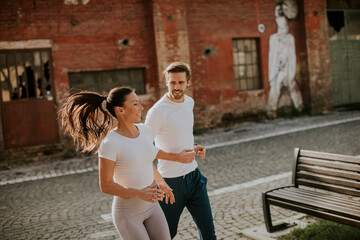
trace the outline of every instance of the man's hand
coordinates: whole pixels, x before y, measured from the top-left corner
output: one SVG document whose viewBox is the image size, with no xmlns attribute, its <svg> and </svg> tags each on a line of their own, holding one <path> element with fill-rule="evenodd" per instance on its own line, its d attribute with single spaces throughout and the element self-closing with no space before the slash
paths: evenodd
<svg viewBox="0 0 360 240">
<path fill-rule="evenodd" d="M 197 156 L 198 156 L 202 159 L 204 159 L 206 154 L 206 148 L 204 146 L 198 145 L 196 146 L 195 146 L 194 150 Z"/>
<path fill-rule="evenodd" d="M 184 149 L 184 150 L 177 154 L 177 161 L 181 163 L 191 163 L 195 158 L 195 154 L 194 150 L 190 149 Z"/>
</svg>

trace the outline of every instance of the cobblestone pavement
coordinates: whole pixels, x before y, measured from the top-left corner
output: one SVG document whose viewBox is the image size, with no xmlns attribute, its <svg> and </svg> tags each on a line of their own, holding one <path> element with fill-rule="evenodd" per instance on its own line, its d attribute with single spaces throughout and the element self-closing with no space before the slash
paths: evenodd
<svg viewBox="0 0 360 240">
<path fill-rule="evenodd" d="M 218 239 L 249 239 L 241 233 L 244 229 L 263 224 L 261 192 L 270 188 L 290 183 L 290 174 L 294 147 L 351 155 L 360 155 L 360 111 L 336 112 L 330 115 L 281 119 L 260 123 L 243 123 L 227 129 L 218 129 L 195 138 L 197 142 L 208 147 L 206 160 L 198 160 L 199 167 L 208 180 L 208 188 Z M 110 216 L 112 197 L 100 192 L 98 185 L 98 178 L 95 155 L 85 158 L 57 161 L 51 164 L 32 165 L 0 172 L 0 239 L 119 239 L 112 224 Z M 185 210 L 181 219 L 176 240 L 189 239 L 198 239 L 198 233 L 189 213 Z M 298 214 L 298 213 L 274 207 L 272 211 L 274 220 L 281 220 Z"/>
</svg>

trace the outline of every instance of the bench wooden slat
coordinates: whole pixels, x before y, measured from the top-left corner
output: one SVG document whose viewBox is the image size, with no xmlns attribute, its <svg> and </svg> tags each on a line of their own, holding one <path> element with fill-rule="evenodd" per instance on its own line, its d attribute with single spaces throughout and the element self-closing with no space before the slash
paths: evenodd
<svg viewBox="0 0 360 240">
<path fill-rule="evenodd" d="M 306 179 L 298 179 L 296 180 L 297 184 L 306 186 L 316 188 L 322 189 L 339 193 L 346 194 L 358 197 L 360 197 L 360 190 L 356 190 L 340 186 L 332 185 L 324 183 L 321 183 Z"/>
<path fill-rule="evenodd" d="M 319 196 L 326 199 L 340 203 L 342 203 L 348 205 L 352 207 L 359 208 L 360 210 L 360 203 L 358 200 L 352 199 L 345 197 L 343 197 L 332 195 L 327 194 L 322 192 L 310 190 L 299 188 L 293 187 L 289 187 L 291 188 L 287 188 L 287 191 L 292 191 L 300 193 L 306 195 L 311 195 L 315 193 Z"/>
<path fill-rule="evenodd" d="M 299 157 L 298 162 L 301 163 L 306 164 L 319 166 L 326 167 L 343 170 L 346 170 L 354 172 L 360 172 L 360 165 L 355 164 L 343 163 L 332 162 L 324 160 L 315 159 L 306 157 Z"/>
<path fill-rule="evenodd" d="M 323 218 L 326 219 L 343 224 L 347 224 L 347 225 L 355 227 L 360 228 L 360 220 L 358 220 L 351 218 L 346 217 L 331 213 L 325 212 L 304 206 L 300 205 L 293 204 L 288 202 L 274 199 L 269 199 L 269 204 L 270 202 L 273 206 L 274 205 L 292 210 L 300 212 L 317 217 Z"/>
<path fill-rule="evenodd" d="M 317 173 L 333 176 L 337 176 L 349 179 L 358 180 L 360 181 L 360 175 L 358 174 L 347 171 L 339 170 L 324 168 L 316 166 L 306 165 L 302 164 L 298 164 L 297 169 L 300 170 Z"/>
<path fill-rule="evenodd" d="M 337 214 L 347 214 L 348 216 L 357 217 L 360 219 L 360 211 L 353 208 L 354 207 L 344 206 L 339 204 L 335 202 L 330 202 L 322 201 L 322 200 L 302 195 L 295 194 L 291 192 L 287 191 L 276 191 L 274 192 L 269 192 L 268 194 L 268 198 L 270 199 L 272 198 L 281 199 L 302 205 L 308 205 L 317 208 L 333 212 L 333 213 L 340 212 Z"/>
<path fill-rule="evenodd" d="M 301 171 L 297 173 L 297 178 L 303 178 L 321 182 L 328 183 L 336 185 L 344 186 L 352 188 L 356 188 L 360 189 L 360 182 L 344 179 L 334 177 L 330 176 L 323 175 L 315 173 L 303 172 L 301 172 Z"/>
<path fill-rule="evenodd" d="M 360 157 L 356 156 L 352 156 L 337 154 L 321 152 L 306 150 L 300 150 L 300 156 L 315 158 L 323 159 L 327 159 L 332 160 L 345 162 L 352 163 L 360 164 Z"/>
<path fill-rule="evenodd" d="M 334 202 L 334 204 L 342 205 L 350 208 L 359 209 L 360 212 L 360 202 L 356 200 L 350 199 L 344 197 L 340 197 L 328 195 L 320 192 L 310 191 L 303 191 L 299 188 L 288 188 L 279 190 L 281 192 L 289 192 L 289 194 L 298 195 L 303 195 L 307 197 L 316 199 L 316 198 L 322 201 L 329 202 Z"/>
<path fill-rule="evenodd" d="M 284 223 L 272 225 L 270 205 L 274 205 L 341 223 L 360 228 L 360 157 L 312 151 L 295 148 L 294 154 L 295 160 L 293 164 L 292 186 L 279 187 L 262 193 L 263 210 L 266 228 L 268 232 L 273 232 L 289 227 Z"/>
<path fill-rule="evenodd" d="M 359 202 L 351 204 L 351 202 L 347 201 L 349 199 L 343 198 L 341 199 L 342 201 L 335 200 L 326 196 L 322 194 L 318 194 L 318 192 L 310 191 L 307 192 L 297 191 L 295 187 L 295 189 L 288 188 L 286 189 L 277 190 L 281 193 L 286 194 L 289 196 L 293 196 L 304 197 L 313 200 L 318 200 L 322 202 L 334 205 L 339 206 L 352 210 L 357 211 L 360 216 L 360 204 Z"/>
<path fill-rule="evenodd" d="M 360 213 L 359 211 L 355 211 L 346 207 L 344 207 L 314 200 L 306 197 L 302 196 L 289 195 L 283 192 L 277 191 L 273 192 L 268 193 L 268 200 L 271 201 L 271 199 L 275 199 L 288 202 L 294 204 L 301 206 L 305 206 L 309 208 L 311 207 L 320 210 L 343 216 L 360 220 Z"/>
</svg>

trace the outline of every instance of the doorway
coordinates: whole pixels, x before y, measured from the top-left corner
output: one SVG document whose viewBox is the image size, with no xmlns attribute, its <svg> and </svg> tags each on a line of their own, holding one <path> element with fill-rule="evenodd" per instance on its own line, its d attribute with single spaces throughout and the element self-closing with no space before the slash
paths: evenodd
<svg viewBox="0 0 360 240">
<path fill-rule="evenodd" d="M 348 105 L 351 104 L 360 103 L 360 10 L 350 9 L 342 9 L 330 10 L 327 11 L 328 19 L 329 39 L 331 62 L 332 88 L 333 88 L 333 102 L 334 106 Z"/>
<path fill-rule="evenodd" d="M 3 130 L 4 147 L 7 149 L 17 147 L 25 147 L 44 144 L 50 144 L 59 142 L 59 133 L 57 121 L 57 115 L 54 96 L 51 56 L 51 49 L 28 49 L 26 50 L 0 50 L 0 107 Z"/>
</svg>

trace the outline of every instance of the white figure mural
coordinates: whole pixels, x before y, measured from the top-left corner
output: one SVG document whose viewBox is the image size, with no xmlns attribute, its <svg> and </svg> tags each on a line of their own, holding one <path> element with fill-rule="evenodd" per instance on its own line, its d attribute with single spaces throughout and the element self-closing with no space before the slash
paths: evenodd
<svg viewBox="0 0 360 240">
<path fill-rule="evenodd" d="M 297 13 L 297 6 L 295 0 L 279 1 L 275 6 L 274 11 L 278 31 L 270 36 L 269 47 L 268 67 L 270 86 L 270 90 L 268 99 L 269 115 L 276 115 L 276 111 L 278 107 L 278 102 L 281 94 L 281 90 L 284 86 L 288 90 L 295 108 L 300 111 L 303 109 L 303 101 L 297 84 L 295 80 L 296 70 L 296 63 L 295 40 L 293 35 L 289 33 L 288 19 L 292 19 L 296 17 Z"/>
</svg>

